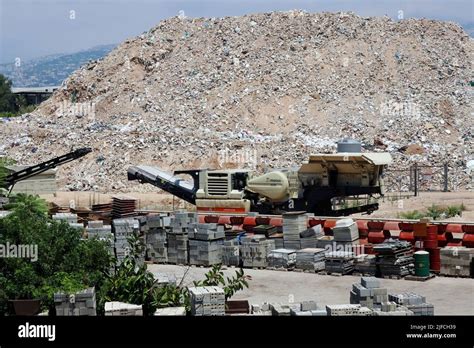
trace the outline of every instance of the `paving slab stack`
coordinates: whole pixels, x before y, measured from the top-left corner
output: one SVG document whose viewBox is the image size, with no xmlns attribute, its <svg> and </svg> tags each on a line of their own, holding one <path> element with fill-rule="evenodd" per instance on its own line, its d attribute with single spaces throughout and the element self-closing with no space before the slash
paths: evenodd
<svg viewBox="0 0 474 348">
<path fill-rule="evenodd" d="M 67 294 L 62 292 L 54 294 L 54 302 L 57 316 L 96 316 L 96 297 L 95 288 L 93 287 L 91 288 L 85 289 L 74 294 Z"/>
<path fill-rule="evenodd" d="M 128 254 L 130 253 L 130 246 L 128 240 L 129 237 L 134 234 L 138 236 L 140 233 L 140 226 L 139 221 L 133 218 L 123 218 L 119 219 L 114 219 L 112 222 L 113 230 L 115 239 L 114 243 L 115 249 L 115 253 L 117 260 L 117 265 L 120 265 Z M 143 250 L 143 255 L 141 255 L 139 260 L 137 260 L 140 265 L 144 262 L 145 250 Z"/>
<path fill-rule="evenodd" d="M 238 240 L 237 239 L 234 239 L 230 240 L 226 240 L 222 246 L 222 262 L 224 265 L 231 266 L 239 266 L 241 261 L 240 254 L 240 244 Z"/>
<path fill-rule="evenodd" d="M 184 307 L 167 307 L 165 308 L 160 308 L 155 311 L 154 316 L 186 316 L 186 308 Z"/>
<path fill-rule="evenodd" d="M 300 233 L 307 230 L 308 220 L 308 215 L 302 212 L 292 212 L 283 214 L 283 231 L 284 247 L 288 249 L 292 249 L 297 250 L 301 249 L 301 240 Z"/>
<path fill-rule="evenodd" d="M 361 255 L 357 255 L 354 260 L 354 272 L 357 272 L 363 274 L 375 275 L 376 273 L 376 255 L 362 254 Z"/>
<path fill-rule="evenodd" d="M 168 215 L 164 214 L 159 214 L 157 215 L 147 215 L 146 221 L 147 229 L 145 237 L 146 249 L 146 253 L 147 259 L 153 262 L 158 263 L 168 263 L 167 240 L 167 234 L 171 229 L 171 219 Z"/>
<path fill-rule="evenodd" d="M 402 277 L 413 273 L 414 269 L 414 262 L 412 244 L 406 241 L 393 240 L 389 240 L 380 244 L 374 245 L 374 250 L 377 254 L 376 263 L 381 276 L 398 276 Z"/>
<path fill-rule="evenodd" d="M 307 271 L 316 272 L 321 271 L 325 269 L 325 249 L 317 248 L 304 248 L 306 249 L 296 250 L 296 263 L 295 268 Z"/>
<path fill-rule="evenodd" d="M 268 256 L 268 267 L 273 268 L 278 268 L 291 269 L 295 267 L 296 261 L 296 250 L 290 249 L 286 249 L 282 248 L 284 249 L 279 249 L 271 250 Z"/>
<path fill-rule="evenodd" d="M 362 277 L 360 283 L 352 283 L 352 289 L 350 293 L 350 304 L 359 304 L 366 307 L 373 309 L 374 308 L 380 308 L 382 304 L 388 301 L 388 292 L 386 288 L 380 287 L 380 283 L 378 279 L 374 277 Z"/>
<path fill-rule="evenodd" d="M 300 232 L 300 244 L 302 249 L 307 248 L 316 248 L 317 246 L 318 238 L 324 235 L 324 233 L 323 229 L 321 225 L 317 225 L 312 227 L 311 227 L 306 230 L 302 232 Z"/>
<path fill-rule="evenodd" d="M 334 240 L 336 244 L 349 245 L 355 244 L 359 239 L 359 234 L 357 224 L 351 219 L 341 219 L 336 222 L 336 226 L 332 228 L 334 236 Z"/>
<path fill-rule="evenodd" d="M 261 316 L 272 316 L 272 311 L 271 304 L 266 302 L 260 305 L 258 304 L 251 304 L 250 309 L 251 307 L 251 314 Z"/>
<path fill-rule="evenodd" d="M 413 312 L 415 316 L 434 316 L 434 305 L 426 302 L 426 297 L 410 292 L 405 292 L 403 293 L 393 294 L 389 294 L 388 299 L 400 305 L 404 306 L 409 310 Z"/>
<path fill-rule="evenodd" d="M 355 257 L 353 252 L 338 251 L 325 252 L 325 268 L 327 272 L 333 273 L 348 274 L 354 270 L 354 257 Z"/>
<path fill-rule="evenodd" d="M 143 312 L 142 305 L 131 304 L 117 301 L 110 302 L 105 302 L 105 316 L 142 316 Z"/>
<path fill-rule="evenodd" d="M 57 213 L 53 215 L 52 214 L 52 219 L 58 221 L 63 221 L 70 225 L 72 227 L 79 229 L 83 229 L 84 227 L 83 223 L 78 223 L 78 215 L 73 213 Z"/>
<path fill-rule="evenodd" d="M 390 302 L 383 303 L 381 307 L 382 308 L 376 308 L 373 312 L 375 316 L 412 316 L 415 314 L 407 308 L 407 307 L 399 305 L 392 301 L 388 301 Z"/>
<path fill-rule="evenodd" d="M 359 304 L 338 304 L 334 305 L 326 305 L 327 316 L 369 316 L 373 315 L 373 312 L 370 308 L 362 306 Z"/>
<path fill-rule="evenodd" d="M 189 224 L 188 234 L 189 242 L 189 263 L 192 265 L 198 265 L 209 266 L 222 263 L 223 257 L 222 257 L 225 235 L 224 226 L 213 223 L 197 223 L 193 224 Z"/>
<path fill-rule="evenodd" d="M 290 312 L 292 316 L 306 316 L 321 315 L 317 312 L 319 311 L 323 311 L 325 316 L 326 314 L 327 316 L 326 310 L 319 309 L 316 302 L 314 301 L 305 301 L 300 303 L 294 304 L 290 307 Z"/>
<path fill-rule="evenodd" d="M 472 277 L 471 270 L 471 265 L 473 261 L 474 255 L 474 248 L 458 247 L 445 247 L 440 250 L 441 267 L 440 272 L 441 275 L 451 276 L 468 277 Z"/>
<path fill-rule="evenodd" d="M 191 311 L 192 316 L 220 316 L 225 315 L 225 296 L 224 291 L 222 288 L 215 286 L 209 286 L 205 287 L 193 287 L 189 288 Z"/>
<path fill-rule="evenodd" d="M 168 249 L 168 262 L 174 264 L 180 264 L 184 265 L 189 263 L 189 253 L 188 236 L 189 224 L 193 224 L 197 223 L 197 213 L 187 212 L 175 212 L 173 217 L 171 219 L 171 230 L 167 233 Z"/>
<path fill-rule="evenodd" d="M 275 249 L 275 243 L 273 239 L 268 239 L 262 235 L 255 235 L 253 236 L 246 236 L 241 238 L 241 256 L 243 267 L 247 267 L 266 268 L 268 265 L 268 255 L 270 251 Z"/>
</svg>

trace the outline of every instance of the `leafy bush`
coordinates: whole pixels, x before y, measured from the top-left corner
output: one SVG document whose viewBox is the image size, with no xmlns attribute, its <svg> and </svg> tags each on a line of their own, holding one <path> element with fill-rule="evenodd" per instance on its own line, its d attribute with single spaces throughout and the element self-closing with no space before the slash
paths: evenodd
<svg viewBox="0 0 474 348">
<path fill-rule="evenodd" d="M 205 274 L 206 279 L 201 281 L 194 281 L 194 286 L 221 286 L 224 290 L 226 300 L 232 297 L 237 291 L 242 290 L 246 287 L 248 287 L 248 281 L 249 277 L 245 275 L 243 269 L 237 270 L 236 275 L 231 278 L 228 277 L 224 279 L 224 273 L 222 270 L 222 265 L 218 264 L 213 266 L 209 272 Z"/>
<path fill-rule="evenodd" d="M 410 211 L 399 213 L 399 217 L 406 219 L 412 219 L 417 220 L 422 218 L 427 215 L 417 210 L 413 210 L 415 211 Z"/>
</svg>

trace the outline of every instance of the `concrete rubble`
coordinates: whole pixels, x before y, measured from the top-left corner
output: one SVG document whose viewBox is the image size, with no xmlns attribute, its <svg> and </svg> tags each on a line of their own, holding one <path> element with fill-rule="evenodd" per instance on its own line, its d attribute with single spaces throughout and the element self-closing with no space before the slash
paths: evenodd
<svg viewBox="0 0 474 348">
<path fill-rule="evenodd" d="M 0 151 L 22 164 L 31 164 L 62 153 L 63 149 L 85 145 L 94 148 L 94 154 L 58 169 L 62 190 L 99 190 L 105 192 L 155 191 L 155 187 L 128 182 L 125 174 L 128 166 L 137 162 L 160 166 L 166 169 L 249 166 L 253 164 L 219 161 L 218 150 L 257 151 L 256 167 L 257 171 L 300 164 L 310 153 L 335 151 L 335 140 L 345 137 L 361 139 L 366 150 L 390 151 L 394 157 L 392 168 L 405 168 L 412 163 L 429 164 L 449 163 L 450 177 L 449 188 L 473 188 L 473 171 L 466 166 L 474 160 L 471 86 L 474 43 L 456 23 L 422 19 L 392 20 L 387 17 L 361 17 L 351 13 L 307 13 L 300 10 L 220 18 L 168 18 L 136 38 L 126 40 L 102 60 L 92 62 L 73 73 L 54 94 L 35 111 L 4 123 L 0 128 Z"/>
</svg>

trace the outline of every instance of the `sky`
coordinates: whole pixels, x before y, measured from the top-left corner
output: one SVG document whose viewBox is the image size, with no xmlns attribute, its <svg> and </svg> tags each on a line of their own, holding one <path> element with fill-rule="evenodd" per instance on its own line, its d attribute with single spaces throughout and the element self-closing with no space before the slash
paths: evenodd
<svg viewBox="0 0 474 348">
<path fill-rule="evenodd" d="M 156 25 L 160 20 L 178 15 L 181 10 L 187 17 L 211 17 L 236 16 L 251 13 L 301 9 L 310 12 L 331 11 L 329 12 L 352 11 L 361 16 L 380 16 L 387 15 L 396 20 L 401 9 L 405 18 L 429 18 L 456 22 L 465 27 L 474 27 L 473 0 L 315 0 L 0 0 L 0 63 L 14 62 L 16 58 L 26 61 L 30 59 L 53 54 L 74 52 L 105 44 L 116 44 L 145 32 Z"/>
</svg>

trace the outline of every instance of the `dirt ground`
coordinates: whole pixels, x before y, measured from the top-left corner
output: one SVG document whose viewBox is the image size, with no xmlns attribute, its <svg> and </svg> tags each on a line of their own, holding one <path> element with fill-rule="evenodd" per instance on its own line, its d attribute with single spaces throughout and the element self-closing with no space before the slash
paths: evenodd
<svg viewBox="0 0 474 348">
<path fill-rule="evenodd" d="M 245 273 L 253 278 L 249 281 L 249 288 L 237 293 L 232 299 L 243 299 L 248 300 L 250 304 L 260 304 L 267 302 L 287 303 L 292 299 L 296 302 L 315 300 L 322 309 L 327 304 L 344 304 L 349 303 L 349 297 L 352 284 L 360 281 L 360 277 L 347 275 L 343 276 L 321 275 L 297 272 L 245 269 Z M 387 288 L 389 293 L 412 292 L 425 296 L 426 301 L 434 305 L 435 315 L 474 315 L 474 279 L 462 278 L 436 277 L 425 282 L 403 280 L 380 279 L 381 287 Z M 158 265 L 154 264 L 147 266 L 151 272 L 174 274 L 179 282 L 186 272 L 183 285 L 191 285 L 193 280 L 199 280 L 204 278 L 207 268 L 170 265 Z M 224 271 L 225 276 L 232 276 L 235 271 L 234 267 Z"/>
<path fill-rule="evenodd" d="M 383 201 L 380 201 L 380 209 L 371 214 L 370 217 L 381 218 L 397 218 L 400 213 L 416 210 L 424 210 L 433 204 L 443 206 L 457 205 L 464 204 L 466 210 L 459 216 L 447 219 L 449 221 L 455 221 L 474 222 L 474 192 L 462 191 L 457 192 L 421 192 L 419 196 L 399 199 L 395 198 L 387 198 Z M 175 209 L 186 209 L 193 210 L 193 206 L 170 195 L 165 193 L 132 193 L 124 195 L 135 197 L 138 201 L 138 209 L 169 211 Z M 62 206 L 69 206 L 71 200 L 74 200 L 76 206 L 90 207 L 92 204 L 105 203 L 110 200 L 113 194 L 104 194 L 93 192 L 63 192 L 59 191 L 54 195 L 41 195 L 46 199 Z M 353 215 L 358 216 L 369 217 L 366 215 Z"/>
</svg>

